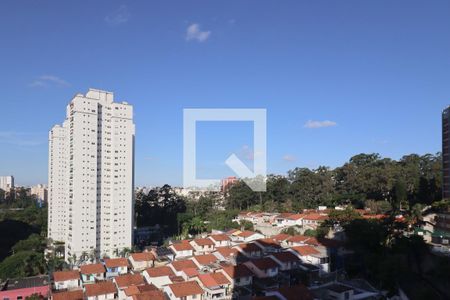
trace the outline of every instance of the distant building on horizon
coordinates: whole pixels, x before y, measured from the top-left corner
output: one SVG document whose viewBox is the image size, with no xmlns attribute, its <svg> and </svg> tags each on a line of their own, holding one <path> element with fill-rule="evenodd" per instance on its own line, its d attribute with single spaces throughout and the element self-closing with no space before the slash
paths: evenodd
<svg viewBox="0 0 450 300">
<path fill-rule="evenodd" d="M 42 204 L 47 202 L 48 198 L 48 193 L 47 186 L 43 184 L 37 184 L 39 185 L 31 186 L 30 191 L 30 193 L 31 195 L 36 197 L 36 199 L 40 206 L 42 206 Z"/>
<path fill-rule="evenodd" d="M 238 182 L 238 181 L 237 177 L 233 176 L 230 176 L 221 180 L 221 191 L 222 193 L 226 193 L 232 185 Z"/>
<path fill-rule="evenodd" d="M 442 187 L 442 198 L 450 198 L 450 106 L 443 110 L 442 115 L 442 178 L 443 182 Z"/>
<path fill-rule="evenodd" d="M 14 177 L 12 176 L 0 176 L 0 189 L 1 189 L 6 192 L 15 187 L 14 184 Z"/>
<path fill-rule="evenodd" d="M 105 256 L 112 257 L 125 248 L 132 248 L 133 239 L 134 193 L 134 144 L 135 126 L 133 122 L 133 107 L 125 102 L 115 103 L 113 93 L 90 88 L 86 95 L 76 94 L 66 108 L 66 119 L 62 125 L 54 125 L 49 134 L 49 157 L 48 202 L 49 206 L 48 237 L 56 241 L 65 241 L 65 260 L 75 256 L 79 258 L 83 253 L 94 254 L 97 258 Z"/>
</svg>

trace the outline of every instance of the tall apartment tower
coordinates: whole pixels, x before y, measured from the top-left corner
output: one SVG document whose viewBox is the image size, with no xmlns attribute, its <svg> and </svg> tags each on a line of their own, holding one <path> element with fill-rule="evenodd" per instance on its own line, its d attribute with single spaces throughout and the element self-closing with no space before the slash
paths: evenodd
<svg viewBox="0 0 450 300">
<path fill-rule="evenodd" d="M 94 89 L 90 89 L 85 95 L 77 94 L 68 105 L 66 111 L 66 119 L 62 126 L 56 126 L 50 131 L 49 152 L 49 236 L 55 240 L 62 239 L 65 243 L 65 260 L 75 257 L 80 258 L 83 254 L 114 257 L 121 250 L 132 246 L 134 203 L 134 141 L 135 127 L 133 121 L 133 107 L 125 102 L 115 103 L 113 93 Z"/>
<path fill-rule="evenodd" d="M 443 172 L 442 176 L 443 181 L 442 194 L 443 198 L 450 198 L 450 106 L 443 110 L 442 115 L 442 172 Z"/>
<path fill-rule="evenodd" d="M 0 176 L 0 189 L 4 190 L 9 192 L 10 189 L 14 188 L 14 177 L 12 176 Z"/>
</svg>

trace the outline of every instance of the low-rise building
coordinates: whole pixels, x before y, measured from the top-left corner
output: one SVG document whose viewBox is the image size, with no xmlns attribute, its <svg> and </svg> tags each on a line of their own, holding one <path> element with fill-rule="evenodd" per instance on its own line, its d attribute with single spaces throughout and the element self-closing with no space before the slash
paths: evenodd
<svg viewBox="0 0 450 300">
<path fill-rule="evenodd" d="M 255 275 L 255 276 L 259 278 L 263 278 L 274 277 L 278 275 L 279 266 L 274 260 L 269 257 L 262 257 L 264 258 L 255 259 L 244 263 Z"/>
<path fill-rule="evenodd" d="M 50 291 L 50 281 L 48 276 L 44 275 L 42 276 L 36 276 L 23 278 L 9 279 L 4 282 L 0 287 L 0 299 L 25 299 L 31 295 L 36 294 L 45 298 L 49 297 Z"/>
<path fill-rule="evenodd" d="M 204 292 L 203 293 L 203 300 L 217 300 L 230 299 L 231 297 L 230 295 L 231 291 L 230 289 L 231 285 L 230 280 L 226 278 L 224 274 L 220 272 L 215 273 L 201 274 L 195 278 L 202 288 Z"/>
<path fill-rule="evenodd" d="M 173 252 L 175 254 L 175 258 L 184 258 L 189 257 L 193 255 L 194 250 L 193 246 L 191 246 L 190 242 L 186 240 L 184 240 L 179 242 L 171 244 L 169 247 Z"/>
<path fill-rule="evenodd" d="M 211 239 L 207 238 L 198 238 L 200 239 L 195 239 L 190 242 L 191 245 L 194 249 L 196 255 L 200 255 L 213 252 L 215 247 L 215 244 Z"/>
<path fill-rule="evenodd" d="M 158 288 L 160 289 L 164 286 L 172 283 L 171 277 L 175 277 L 175 274 L 171 268 L 167 266 L 161 266 L 159 267 L 149 268 L 144 271 L 143 274 L 147 282 L 154 285 Z"/>
<path fill-rule="evenodd" d="M 120 275 L 127 274 L 128 272 L 128 260 L 125 258 L 115 258 L 111 259 L 105 259 L 104 263 L 106 268 L 106 278 L 109 278 L 114 277 Z"/>
<path fill-rule="evenodd" d="M 124 274 L 126 275 L 121 275 L 113 278 L 113 280 L 116 285 L 118 292 L 118 297 L 119 299 L 124 300 L 128 298 L 128 295 L 126 295 L 125 290 L 133 286 L 140 286 L 145 285 L 145 281 L 143 276 L 140 274 Z"/>
<path fill-rule="evenodd" d="M 133 271 L 143 271 L 143 270 L 154 266 L 155 257 L 152 253 L 148 252 L 144 252 L 140 253 L 134 253 L 130 255 L 129 260 L 131 264 Z"/>
<path fill-rule="evenodd" d="M 203 293 L 203 289 L 200 286 L 197 281 L 188 281 L 186 282 L 175 283 L 164 287 L 164 291 L 170 300 L 190 300 L 201 299 Z"/>
<path fill-rule="evenodd" d="M 230 237 L 225 234 L 213 234 L 215 235 L 210 235 L 209 238 L 210 239 L 214 242 L 215 248 L 219 247 L 230 246 L 231 242 L 231 241 Z"/>
<path fill-rule="evenodd" d="M 75 270 L 71 270 L 67 271 L 58 271 L 53 273 L 54 285 L 55 289 L 58 290 L 67 290 L 80 288 L 81 284 L 80 275 L 79 271 Z"/>
<path fill-rule="evenodd" d="M 85 286 L 85 295 L 87 300 L 105 300 L 116 299 L 117 297 L 117 290 L 116 286 L 113 282 L 109 281 L 105 281 L 97 283 L 91 284 Z"/>
<path fill-rule="evenodd" d="M 98 264 L 89 264 L 80 266 L 80 271 L 83 284 L 87 284 L 94 283 L 97 281 L 101 281 L 105 280 L 105 274 L 106 270 L 104 265 L 100 263 L 96 263 Z"/>
</svg>

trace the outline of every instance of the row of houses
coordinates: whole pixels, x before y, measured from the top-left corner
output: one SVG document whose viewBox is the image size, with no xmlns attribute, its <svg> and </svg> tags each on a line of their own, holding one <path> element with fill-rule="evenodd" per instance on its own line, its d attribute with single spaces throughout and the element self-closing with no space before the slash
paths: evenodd
<svg viewBox="0 0 450 300">
<path fill-rule="evenodd" d="M 49 294 L 50 299 L 58 300 L 67 299 L 71 300 L 84 299 L 92 300 L 115 299 L 132 300 L 161 299 L 180 300 L 199 299 L 204 300 L 249 299 L 265 297 L 272 297 L 266 299 L 327 299 L 315 296 L 319 288 L 325 289 L 326 295 L 336 295 L 337 288 L 331 285 L 343 285 L 332 280 L 325 280 L 330 269 L 329 258 L 332 251 L 338 253 L 343 244 L 333 240 L 302 236 L 291 236 L 284 234 L 267 237 L 257 232 L 233 230 L 227 232 L 217 232 L 192 240 L 173 241 L 166 247 L 154 247 L 145 252 L 132 254 L 127 258 L 106 259 L 98 263 L 83 265 L 72 270 L 54 272 L 48 284 L 51 290 Z M 342 299 L 352 299 L 351 295 L 357 290 L 346 285 L 342 289 Z"/>
</svg>

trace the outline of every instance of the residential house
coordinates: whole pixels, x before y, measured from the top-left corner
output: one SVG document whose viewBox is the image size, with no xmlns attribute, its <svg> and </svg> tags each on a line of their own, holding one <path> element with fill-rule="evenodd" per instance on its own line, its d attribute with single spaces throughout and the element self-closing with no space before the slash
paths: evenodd
<svg viewBox="0 0 450 300">
<path fill-rule="evenodd" d="M 292 286 L 288 287 L 288 286 L 281 287 L 278 289 L 265 292 L 266 297 L 275 297 L 272 299 L 289 300 L 311 300 L 316 299 L 311 292 L 307 287 L 301 284 Z M 336 299 L 334 298 L 328 298 L 331 299 Z"/>
<path fill-rule="evenodd" d="M 231 299 L 231 295 L 232 290 L 230 289 L 231 285 L 230 280 L 226 278 L 222 272 L 218 272 L 216 273 L 200 274 L 196 279 L 204 291 L 203 296 L 203 300 L 214 300 Z"/>
<path fill-rule="evenodd" d="M 138 272 L 148 268 L 154 266 L 155 256 L 150 252 L 144 252 L 140 253 L 134 253 L 130 255 L 129 260 L 131 264 L 133 271 L 137 271 Z"/>
<path fill-rule="evenodd" d="M 109 281 L 102 281 L 104 282 L 93 283 L 95 284 L 90 284 L 85 286 L 85 295 L 87 300 L 105 300 L 116 299 L 117 297 L 117 291 L 116 286 L 113 282 Z"/>
<path fill-rule="evenodd" d="M 215 255 L 211 254 L 206 254 L 202 255 L 197 255 L 192 257 L 191 259 L 199 269 L 200 269 L 206 266 L 214 263 L 218 261 L 218 259 Z"/>
<path fill-rule="evenodd" d="M 299 264 L 301 261 L 297 255 L 295 255 L 291 252 L 286 251 L 284 252 L 279 252 L 270 254 L 269 257 L 279 264 L 280 268 L 278 269 L 281 271 L 288 271 L 294 269 L 296 269 Z"/>
<path fill-rule="evenodd" d="M 252 258 L 261 257 L 263 253 L 263 251 L 261 247 L 260 247 L 255 243 L 243 243 L 238 245 L 237 245 L 234 247 L 247 257 Z"/>
<path fill-rule="evenodd" d="M 193 255 L 194 248 L 191 246 L 190 242 L 186 240 L 182 240 L 182 241 L 175 243 L 171 244 L 169 247 L 174 253 L 176 258 L 182 258 L 189 257 Z"/>
<path fill-rule="evenodd" d="M 238 249 L 230 247 L 218 247 L 214 253 L 213 251 L 213 255 L 214 255 L 219 259 L 217 260 L 231 262 L 235 261 L 238 255 L 239 251 Z"/>
<path fill-rule="evenodd" d="M 164 293 L 157 288 L 153 285 L 145 284 L 146 285 L 135 286 L 131 286 L 124 290 L 125 295 L 127 296 L 127 300 L 166 300 Z"/>
<path fill-rule="evenodd" d="M 254 243 L 258 245 L 265 253 L 272 252 L 277 252 L 281 250 L 282 248 L 279 242 L 278 242 L 271 238 L 265 238 L 263 239 L 259 239 L 254 241 Z"/>
<path fill-rule="evenodd" d="M 190 242 L 191 246 L 193 246 L 194 250 L 196 255 L 199 255 L 213 252 L 215 247 L 215 244 L 211 239 L 207 238 L 198 238 L 200 239 L 195 239 Z"/>
<path fill-rule="evenodd" d="M 230 237 L 225 234 L 213 234 L 215 235 L 210 235 L 209 238 L 210 239 L 214 242 L 215 248 L 220 247 L 229 246 L 231 245 L 231 241 Z"/>
<path fill-rule="evenodd" d="M 238 264 L 240 265 L 227 265 L 223 266 L 221 270 L 220 270 L 230 282 L 232 288 L 239 287 L 247 287 L 252 285 L 253 273 L 247 266 L 243 264 Z"/>
<path fill-rule="evenodd" d="M 292 226 L 302 226 L 303 224 L 303 220 L 305 216 L 305 214 L 293 214 L 287 217 L 286 216 L 285 226 L 289 227 Z"/>
<path fill-rule="evenodd" d="M 183 282 L 171 284 L 164 287 L 164 291 L 170 300 L 201 300 L 202 298 L 203 290 L 200 286 L 197 281 L 186 281 L 188 282 Z"/>
<path fill-rule="evenodd" d="M 172 283 L 171 277 L 175 277 L 175 274 L 170 267 L 166 266 L 161 266 L 159 267 L 149 268 L 144 271 L 143 274 L 147 282 L 154 285 L 158 288 L 160 289 L 164 286 Z"/>
<path fill-rule="evenodd" d="M 105 259 L 104 262 L 106 269 L 106 278 L 109 278 L 114 277 L 120 275 L 127 274 L 128 272 L 128 260 L 125 258 L 115 258 L 111 259 Z"/>
<path fill-rule="evenodd" d="M 118 292 L 118 298 L 121 300 L 126 300 L 128 297 L 125 292 L 129 287 L 136 286 L 140 286 L 145 285 L 146 281 L 145 283 L 144 277 L 140 274 L 124 274 L 126 275 L 121 275 L 113 278 L 113 281 L 116 285 Z"/>
<path fill-rule="evenodd" d="M 329 272 L 329 260 L 328 255 L 308 245 L 304 245 L 302 246 L 295 246 L 288 249 L 288 251 L 290 251 L 294 254 L 298 256 L 302 261 L 302 262 L 307 263 L 314 265 L 320 266 L 321 270 L 325 272 Z"/>
<path fill-rule="evenodd" d="M 101 281 L 105 280 L 105 274 L 106 270 L 104 265 L 100 263 L 96 263 L 98 264 L 92 264 L 84 265 L 80 266 L 80 271 L 83 284 L 87 284 L 94 283 L 97 281 Z"/>
<path fill-rule="evenodd" d="M 263 234 L 251 231 L 243 231 L 239 233 L 238 233 L 236 237 L 236 241 L 241 242 L 247 243 L 255 240 L 264 238 L 265 237 Z"/>
<path fill-rule="evenodd" d="M 181 276 L 182 274 L 181 272 L 185 269 L 198 269 L 195 263 L 191 260 L 180 260 L 178 261 L 174 261 L 170 264 L 168 265 L 176 275 L 177 276 Z"/>
<path fill-rule="evenodd" d="M 81 285 L 80 274 L 78 270 L 71 270 L 67 271 L 58 271 L 53 273 L 54 285 L 55 289 L 58 290 L 64 290 L 77 289 L 81 287 Z"/>
<path fill-rule="evenodd" d="M 62 291 L 56 292 L 52 292 L 51 298 L 49 299 L 54 300 L 83 300 L 84 298 L 84 294 L 82 289 L 77 289 L 79 290 Z"/>
<path fill-rule="evenodd" d="M 260 258 L 248 261 L 244 263 L 255 275 L 255 276 L 259 278 L 264 278 L 273 277 L 277 275 L 278 275 L 279 266 L 278 263 L 269 257 L 262 257 L 264 258 Z"/>
</svg>

